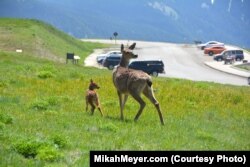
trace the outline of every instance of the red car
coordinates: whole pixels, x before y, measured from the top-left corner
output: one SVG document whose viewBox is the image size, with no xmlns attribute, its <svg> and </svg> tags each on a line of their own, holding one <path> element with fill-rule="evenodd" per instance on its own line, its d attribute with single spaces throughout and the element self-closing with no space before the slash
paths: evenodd
<svg viewBox="0 0 250 167">
<path fill-rule="evenodd" d="M 209 54 L 211 56 L 215 54 L 219 54 L 225 50 L 227 49 L 224 47 L 211 47 L 209 48 L 205 48 L 204 50 L 204 54 Z"/>
</svg>

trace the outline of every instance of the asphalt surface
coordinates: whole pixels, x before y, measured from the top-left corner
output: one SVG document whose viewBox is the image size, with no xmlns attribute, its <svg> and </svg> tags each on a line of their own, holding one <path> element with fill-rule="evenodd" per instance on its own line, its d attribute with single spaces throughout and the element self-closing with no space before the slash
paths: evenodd
<svg viewBox="0 0 250 167">
<path fill-rule="evenodd" d="M 165 74 L 161 74 L 158 76 L 166 77 L 187 79 L 195 81 L 206 81 L 225 84 L 240 85 L 248 85 L 247 78 L 243 76 L 235 74 L 230 74 L 230 69 L 221 63 L 221 65 L 216 64 L 212 69 L 209 65 L 214 61 L 211 56 L 204 55 L 202 50 L 198 49 L 195 45 L 181 44 L 176 44 L 156 42 L 152 42 L 136 41 L 137 44 L 134 52 L 138 54 L 137 60 L 145 60 L 160 59 L 164 61 L 165 67 Z M 97 66 L 95 62 L 95 57 L 103 51 L 101 50 L 96 50 L 96 52 L 91 55 L 86 59 L 85 64 L 92 66 Z M 86 40 L 89 41 L 99 42 L 106 43 L 114 43 L 114 41 L 106 40 Z M 131 44 L 135 41 L 124 41 L 120 40 L 115 43 L 118 44 L 122 43 L 125 45 Z M 111 48 L 115 50 L 119 49 L 119 44 L 117 48 Z M 247 57 L 250 57 L 248 54 Z"/>
</svg>

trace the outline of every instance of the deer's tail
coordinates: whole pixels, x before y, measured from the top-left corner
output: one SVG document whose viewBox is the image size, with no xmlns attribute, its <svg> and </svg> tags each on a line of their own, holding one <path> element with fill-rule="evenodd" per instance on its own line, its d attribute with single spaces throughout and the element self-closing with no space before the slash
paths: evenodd
<svg viewBox="0 0 250 167">
<path fill-rule="evenodd" d="M 147 83 L 150 88 L 152 85 L 153 84 L 151 79 L 149 79 L 151 78 L 147 79 Z"/>
</svg>

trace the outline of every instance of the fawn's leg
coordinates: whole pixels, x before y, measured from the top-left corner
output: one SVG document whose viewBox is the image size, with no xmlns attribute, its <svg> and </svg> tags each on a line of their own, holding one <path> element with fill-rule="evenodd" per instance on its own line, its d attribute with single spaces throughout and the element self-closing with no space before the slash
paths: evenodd
<svg viewBox="0 0 250 167">
<path fill-rule="evenodd" d="M 98 109 L 101 114 L 101 116 L 104 116 L 102 110 L 100 106 L 100 103 L 98 94 L 96 94 L 96 98 L 95 103 Z"/>
<path fill-rule="evenodd" d="M 95 106 L 92 101 L 91 103 L 90 101 L 91 109 L 91 115 L 93 115 L 94 114 Z"/>
<path fill-rule="evenodd" d="M 96 101 L 96 105 L 98 109 L 101 114 L 101 116 L 104 116 L 102 110 L 100 106 L 99 97 Z"/>
<path fill-rule="evenodd" d="M 86 96 L 86 106 L 85 110 L 87 113 L 88 109 L 88 100 Z"/>
</svg>

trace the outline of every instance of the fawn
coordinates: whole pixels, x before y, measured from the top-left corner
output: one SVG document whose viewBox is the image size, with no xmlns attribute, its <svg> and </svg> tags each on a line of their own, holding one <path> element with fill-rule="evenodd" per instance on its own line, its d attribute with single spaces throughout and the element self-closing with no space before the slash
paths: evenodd
<svg viewBox="0 0 250 167">
<path fill-rule="evenodd" d="M 93 116 L 95 108 L 97 107 L 101 114 L 102 117 L 103 115 L 102 110 L 101 110 L 99 98 L 97 92 L 96 93 L 95 89 L 99 89 L 100 87 L 91 79 L 90 81 L 89 88 L 86 93 L 86 111 L 88 111 L 88 104 L 90 104 L 91 108 L 91 113 Z"/>
</svg>

